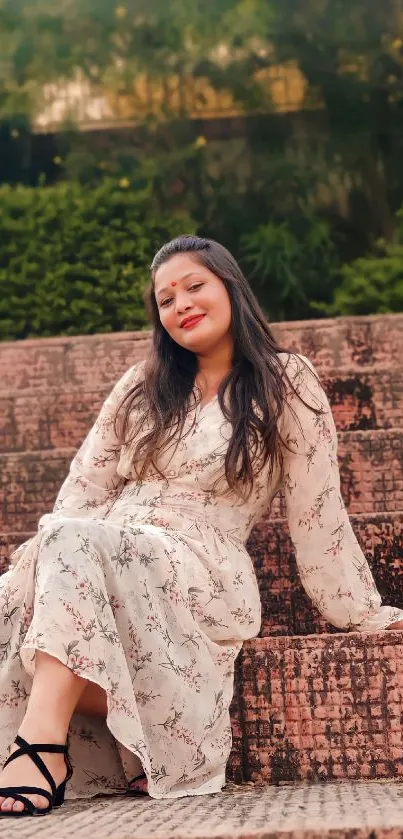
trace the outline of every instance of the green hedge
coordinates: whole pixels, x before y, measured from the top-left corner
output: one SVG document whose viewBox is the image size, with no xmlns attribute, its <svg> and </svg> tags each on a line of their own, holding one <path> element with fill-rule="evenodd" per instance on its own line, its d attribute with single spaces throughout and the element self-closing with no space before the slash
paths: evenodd
<svg viewBox="0 0 403 839">
<path fill-rule="evenodd" d="M 88 334 L 149 328 L 143 302 L 143 291 L 149 276 L 149 265 L 153 255 L 163 242 L 182 232 L 206 232 L 228 243 L 218 230 L 205 231 L 172 201 L 156 199 L 156 187 L 134 189 L 126 177 L 90 185 L 66 180 L 50 187 L 0 186 L 0 340 L 15 340 L 39 336 Z M 397 213 L 394 243 L 378 242 L 368 254 L 343 266 L 333 242 L 329 224 L 318 217 L 301 216 L 298 231 L 288 224 L 271 222 L 255 227 L 255 232 L 240 236 L 233 249 L 249 276 L 255 291 L 269 318 L 275 320 L 403 311 L 403 210 Z"/>
<path fill-rule="evenodd" d="M 194 232 L 194 225 L 189 216 L 162 212 L 156 207 L 149 190 L 135 191 L 124 178 L 120 182 L 106 180 L 98 186 L 90 187 L 71 182 L 61 182 L 54 187 L 0 186 L 0 340 L 13 340 L 39 336 L 87 334 L 141 329 L 147 326 L 142 294 L 148 275 L 149 264 L 156 250 L 167 240 L 181 232 Z"/>
<path fill-rule="evenodd" d="M 380 240 L 375 245 L 371 253 L 343 266 L 341 270 L 341 280 L 339 287 L 335 290 L 333 302 L 329 305 L 318 304 L 318 310 L 329 316 L 380 314 L 403 312 L 403 243 L 390 243 Z"/>
</svg>

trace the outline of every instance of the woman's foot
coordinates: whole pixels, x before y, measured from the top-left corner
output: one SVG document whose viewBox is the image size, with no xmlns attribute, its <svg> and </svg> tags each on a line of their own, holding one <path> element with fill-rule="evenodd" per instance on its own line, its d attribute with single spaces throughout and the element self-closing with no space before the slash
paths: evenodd
<svg viewBox="0 0 403 839">
<path fill-rule="evenodd" d="M 43 775 L 28 755 L 21 755 L 4 768 L 0 773 L 0 787 L 36 786 L 51 792 L 51 788 Z M 39 752 L 39 756 L 43 760 L 54 780 L 57 787 L 66 779 L 67 769 L 63 754 Z M 0 796 L 0 812 L 14 811 L 19 812 L 25 809 L 24 804 L 9 797 Z M 49 807 L 49 801 L 43 796 L 23 793 L 25 797 L 31 801 L 35 807 L 44 808 Z M 31 743 L 58 742 L 54 739 L 45 738 L 37 735 L 28 737 L 21 729 L 20 734 Z M 11 750 L 11 754 L 19 748 L 15 743 Z"/>
</svg>

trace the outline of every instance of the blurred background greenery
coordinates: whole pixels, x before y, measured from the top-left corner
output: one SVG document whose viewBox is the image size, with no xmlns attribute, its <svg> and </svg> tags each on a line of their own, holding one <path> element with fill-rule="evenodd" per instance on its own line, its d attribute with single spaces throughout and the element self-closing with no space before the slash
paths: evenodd
<svg viewBox="0 0 403 839">
<path fill-rule="evenodd" d="M 141 329 L 147 326 L 141 295 L 155 248 L 180 231 L 212 236 L 231 249 L 242 265 L 270 321 L 403 311 L 403 0 L 169 0 L 0 0 L 0 339 Z"/>
</svg>

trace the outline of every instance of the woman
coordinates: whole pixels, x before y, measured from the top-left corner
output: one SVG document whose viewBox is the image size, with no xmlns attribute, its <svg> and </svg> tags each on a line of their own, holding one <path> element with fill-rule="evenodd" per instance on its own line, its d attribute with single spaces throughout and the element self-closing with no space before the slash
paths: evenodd
<svg viewBox="0 0 403 839">
<path fill-rule="evenodd" d="M 159 799 L 219 792 L 225 784 L 225 770 L 231 746 L 229 707 L 232 698 L 234 663 L 244 641 L 260 633 L 261 611 L 257 582 L 245 544 L 252 527 L 283 485 L 289 524 L 303 584 L 320 611 L 337 627 L 366 631 L 403 626 L 403 612 L 382 605 L 369 569 L 352 530 L 340 495 L 336 432 L 329 404 L 310 361 L 278 345 L 237 263 L 224 247 L 211 240 L 184 235 L 162 247 L 153 261 L 149 303 L 154 323 L 153 346 L 148 359 L 131 367 L 115 386 L 74 460 L 58 495 L 53 512 L 41 517 L 37 534 L 13 552 L 10 570 L 0 579 L 0 755 L 12 754 L 0 776 L 1 815 L 45 813 L 62 802 L 71 771 L 66 742 L 68 731 L 74 774 L 67 791 L 71 798 L 124 790 L 131 775 L 137 775 L 130 790 Z"/>
</svg>

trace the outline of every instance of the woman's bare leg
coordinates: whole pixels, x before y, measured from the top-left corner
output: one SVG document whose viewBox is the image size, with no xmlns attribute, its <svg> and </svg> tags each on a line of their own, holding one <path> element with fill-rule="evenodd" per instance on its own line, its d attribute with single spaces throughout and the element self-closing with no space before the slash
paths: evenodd
<svg viewBox="0 0 403 839">
<path fill-rule="evenodd" d="M 88 684 L 87 680 L 76 675 L 57 659 L 41 651 L 36 651 L 35 672 L 31 691 L 25 715 L 18 733 L 30 743 L 46 743 L 65 744 L 71 717 Z M 28 756 L 22 756 L 7 766 L 0 774 L 0 786 L 32 785 L 50 789 L 45 779 Z M 67 773 L 63 754 L 42 754 L 41 756 L 58 786 L 64 779 Z M 0 797 L 1 810 L 24 810 L 23 804 L 11 798 Z M 46 807 L 48 803 L 44 797 L 28 795 L 37 807 Z"/>
<path fill-rule="evenodd" d="M 87 682 L 85 689 L 81 695 L 74 710 L 88 716 L 94 716 L 106 719 L 107 715 L 107 699 L 105 691 L 96 684 L 92 682 Z"/>
</svg>

